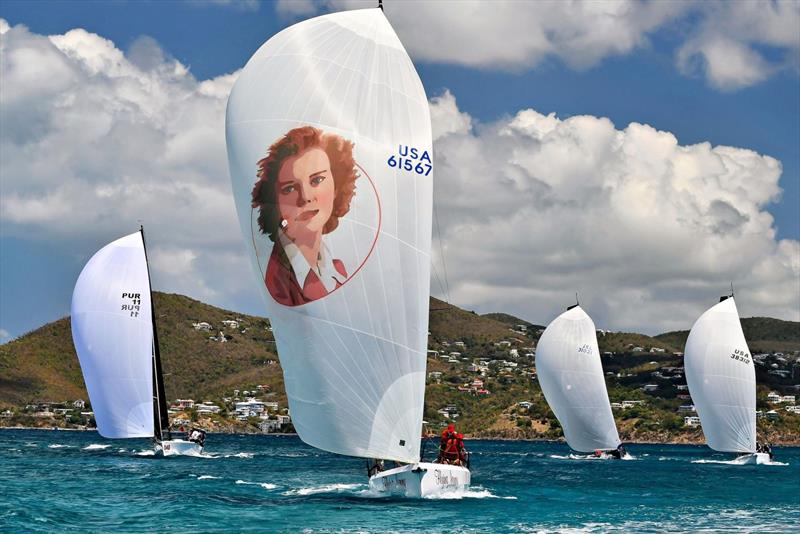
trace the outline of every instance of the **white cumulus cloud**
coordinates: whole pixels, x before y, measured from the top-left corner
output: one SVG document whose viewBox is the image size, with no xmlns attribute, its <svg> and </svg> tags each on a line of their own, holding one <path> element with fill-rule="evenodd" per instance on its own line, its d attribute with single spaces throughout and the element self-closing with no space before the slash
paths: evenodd
<svg viewBox="0 0 800 534">
<path fill-rule="evenodd" d="M 797 287 L 800 274 L 800 246 L 796 240 L 777 240 L 767 206 L 779 198 L 780 161 L 747 149 L 701 144 L 686 146 L 669 133 L 636 122 L 620 130 L 607 119 L 584 115 L 563 119 L 529 109 L 485 125 L 458 108 L 454 95 L 446 92 L 431 101 L 435 136 L 435 199 L 453 302 L 482 311 L 507 311 L 535 321 L 547 321 L 572 301 L 574 290 L 602 327 L 654 332 L 686 327 L 733 280 L 743 314 L 800 319 Z M 0 138 L 0 231 L 3 237 L 57 244 L 85 260 L 103 243 L 136 230 L 141 219 L 146 226 L 156 288 L 187 294 L 232 309 L 259 310 L 261 305 L 243 245 L 230 190 L 224 140 L 224 104 L 237 73 L 200 81 L 149 38 L 140 38 L 127 56 L 106 38 L 78 29 L 57 36 L 43 36 L 0 20 L 0 116 L 3 126 Z"/>
<path fill-rule="evenodd" d="M 572 302 L 577 290 L 600 326 L 651 332 L 689 327 L 694 319 L 734 282 L 743 315 L 763 315 L 800 320 L 800 244 L 794 240 L 776 241 L 772 217 L 764 208 L 780 196 L 781 162 L 748 149 L 702 144 L 683 146 L 672 134 L 635 122 L 620 130 L 606 118 L 579 116 L 563 119 L 528 109 L 496 122 L 468 128 L 448 128 L 434 143 L 436 169 L 435 194 L 451 296 L 455 303 L 483 311 L 509 311 L 534 321 L 547 321 Z M 469 124 L 450 93 L 446 93 L 432 102 L 433 115 L 440 124 Z"/>
<path fill-rule="evenodd" d="M 458 2 L 413 1 L 385 2 L 385 12 L 412 56 L 430 61 L 452 63 L 485 68 L 522 69 L 534 67 L 548 57 L 556 57 L 572 67 L 581 69 L 593 66 L 606 57 L 624 54 L 647 44 L 647 33 L 686 11 L 688 4 L 681 2 L 640 2 L 624 0 L 566 2 L 558 0 L 544 0 L 528 2 L 463 0 Z M 368 0 L 333 0 L 327 3 L 332 10 L 374 7 L 375 3 Z"/>
<path fill-rule="evenodd" d="M 714 87 L 724 90 L 733 90 L 753 85 L 766 79 L 780 70 L 800 68 L 800 2 L 792 0 L 751 0 L 732 2 L 713 1 L 702 4 L 702 18 L 700 23 L 680 48 L 677 55 L 678 66 L 684 73 L 702 73 Z M 770 49 L 777 54 L 777 58 L 768 59 L 763 49 Z"/>
<path fill-rule="evenodd" d="M 141 220 L 148 232 L 156 287 L 177 290 L 230 307 L 238 296 L 249 293 L 250 268 L 244 254 L 229 183 L 224 137 L 224 109 L 236 73 L 198 82 L 183 64 L 169 57 L 151 37 L 137 39 L 127 57 L 113 42 L 79 28 L 54 37 L 37 35 L 21 25 L 11 27 L 2 20 L 0 115 L 3 125 L 0 138 L 2 189 L 0 216 L 3 236 L 71 244 L 76 254 L 87 258 L 94 252 L 89 246 L 135 231 Z"/>
<path fill-rule="evenodd" d="M 414 59 L 488 69 L 523 70 L 535 69 L 548 59 L 555 59 L 574 69 L 588 69 L 610 57 L 627 55 L 651 46 L 651 37 L 660 32 L 677 43 L 675 52 L 678 69 L 686 75 L 703 75 L 712 87 L 728 91 L 754 85 L 785 69 L 800 69 L 800 3 L 795 0 L 742 0 L 738 1 L 694 0 L 678 1 L 596 0 L 481 1 L 477 0 L 447 1 L 412 0 L 386 3 L 384 11 Z M 304 17 L 322 9 L 337 10 L 375 7 L 373 0 L 333 0 L 313 2 L 309 0 L 300 3 L 286 2 Z M 771 49 L 769 57 L 764 48 Z"/>
<path fill-rule="evenodd" d="M 283 16 L 290 17 L 308 17 L 314 15 L 317 11 L 319 7 L 317 3 L 312 0 L 277 0 L 275 7 L 276 11 Z"/>
</svg>

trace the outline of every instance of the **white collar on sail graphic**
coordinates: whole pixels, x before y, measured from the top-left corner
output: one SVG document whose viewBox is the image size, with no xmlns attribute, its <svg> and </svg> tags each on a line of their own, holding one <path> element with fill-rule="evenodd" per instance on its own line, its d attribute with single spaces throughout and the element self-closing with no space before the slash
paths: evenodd
<svg viewBox="0 0 800 534">
<path fill-rule="evenodd" d="M 314 271 L 329 293 L 336 288 L 337 283 L 344 284 L 347 278 L 341 275 L 336 269 L 333 263 L 333 259 L 323 237 L 321 241 L 317 264 L 313 266 L 309 264 L 305 257 L 300 250 L 288 236 L 282 230 L 278 230 L 278 236 L 281 244 L 295 274 L 297 280 L 302 288 L 310 271 Z"/>
</svg>

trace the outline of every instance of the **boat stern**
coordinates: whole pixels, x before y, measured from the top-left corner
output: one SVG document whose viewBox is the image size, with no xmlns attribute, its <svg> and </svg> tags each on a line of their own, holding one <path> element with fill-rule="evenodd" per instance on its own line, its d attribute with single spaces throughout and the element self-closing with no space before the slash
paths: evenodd
<svg viewBox="0 0 800 534">
<path fill-rule="evenodd" d="M 470 472 L 467 468 L 453 465 L 423 462 L 403 466 L 385 471 L 370 477 L 369 483 L 371 491 L 415 498 L 422 498 L 445 494 L 453 494 L 468 490 L 471 482 Z"/>
<path fill-rule="evenodd" d="M 161 442 L 160 448 L 163 456 L 200 456 L 203 451 L 203 447 L 196 443 L 191 441 L 181 440 L 165 440 Z"/>
</svg>

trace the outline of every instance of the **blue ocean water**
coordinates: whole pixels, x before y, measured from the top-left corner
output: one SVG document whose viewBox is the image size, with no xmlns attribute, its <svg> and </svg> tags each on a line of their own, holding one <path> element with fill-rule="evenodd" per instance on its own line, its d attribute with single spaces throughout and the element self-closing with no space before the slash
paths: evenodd
<svg viewBox="0 0 800 534">
<path fill-rule="evenodd" d="M 457 498 L 418 500 L 376 497 L 368 491 L 363 461 L 325 453 L 304 445 L 298 438 L 282 436 L 208 435 L 206 457 L 155 458 L 147 440 L 105 440 L 93 432 L 6 430 L 0 432 L 0 532 L 133 531 L 207 532 L 238 531 L 333 532 L 648 532 L 681 531 L 798 532 L 800 524 L 800 448 L 776 448 L 776 460 L 789 465 L 739 466 L 723 464 L 730 458 L 699 446 L 631 445 L 628 450 L 637 458 L 629 461 L 571 460 L 565 444 L 537 442 L 471 441 L 473 490 Z"/>
</svg>

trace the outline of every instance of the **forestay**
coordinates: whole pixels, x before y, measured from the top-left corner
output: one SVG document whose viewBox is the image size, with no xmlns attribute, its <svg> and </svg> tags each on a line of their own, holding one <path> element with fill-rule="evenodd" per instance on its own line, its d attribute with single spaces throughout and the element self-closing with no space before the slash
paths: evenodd
<svg viewBox="0 0 800 534">
<path fill-rule="evenodd" d="M 561 424 L 569 446 L 576 451 L 589 452 L 599 449 L 607 450 L 616 448 L 620 443 L 609 401 L 597 342 L 595 325 L 592 320 L 578 305 L 562 314 L 549 324 L 537 344 L 536 359 L 537 375 L 546 399 Z"/>
<path fill-rule="evenodd" d="M 688 336 L 685 348 L 685 373 L 691 396 L 699 417 L 709 447 L 718 451 L 755 453 L 756 437 L 756 419 L 755 370 L 741 326 L 737 309 L 733 297 L 729 297 L 709 309 L 695 322 Z"/>
<path fill-rule="evenodd" d="M 153 370 L 153 339 L 149 279 L 141 233 L 136 232 L 113 242 L 103 248 L 92 257 L 81 272 L 74 290 L 71 308 L 71 321 L 73 340 L 83 373 L 99 433 L 106 438 L 150 437 L 154 435 Z"/>
<path fill-rule="evenodd" d="M 241 227 L 272 325 L 283 370 L 292 420 L 302 440 L 316 447 L 340 454 L 412 462 L 418 460 L 423 411 L 428 315 L 433 165 L 430 119 L 426 95 L 412 62 L 382 12 L 376 8 L 330 14 L 295 24 L 270 39 L 251 57 L 232 89 L 227 108 L 226 135 L 232 185 Z"/>
</svg>

